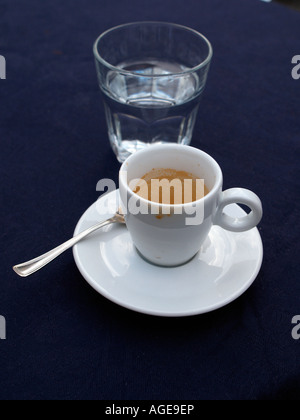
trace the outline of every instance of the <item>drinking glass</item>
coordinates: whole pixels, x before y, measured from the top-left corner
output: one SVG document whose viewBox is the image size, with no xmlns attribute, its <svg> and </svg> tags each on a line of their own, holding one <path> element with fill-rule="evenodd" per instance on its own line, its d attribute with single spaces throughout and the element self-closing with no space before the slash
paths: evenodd
<svg viewBox="0 0 300 420">
<path fill-rule="evenodd" d="M 156 22 L 141 22 L 127 24 L 108 30 L 97 39 L 94 46 L 94 50 L 98 79 L 104 102 L 109 138 L 113 149 L 119 161 L 123 162 L 133 153 L 150 145 L 155 144 L 176 143 L 190 145 L 200 102 L 206 83 L 213 52 L 210 42 L 201 34 L 192 29 L 180 25 Z"/>
</svg>

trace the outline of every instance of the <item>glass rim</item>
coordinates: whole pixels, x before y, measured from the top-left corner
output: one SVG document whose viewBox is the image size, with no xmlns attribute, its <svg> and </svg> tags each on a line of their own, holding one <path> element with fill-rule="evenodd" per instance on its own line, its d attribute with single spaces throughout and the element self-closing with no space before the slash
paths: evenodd
<svg viewBox="0 0 300 420">
<path fill-rule="evenodd" d="M 135 77 L 152 78 L 159 78 L 177 76 L 183 76 L 189 74 L 194 73 L 201 69 L 210 63 L 213 56 L 213 48 L 211 42 L 204 35 L 197 31 L 193 29 L 183 25 L 168 22 L 150 21 L 138 21 L 140 22 L 135 22 L 119 25 L 111 28 L 102 33 L 96 40 L 94 44 L 93 50 L 96 61 L 97 60 L 109 69 L 124 75 Z M 146 74 L 141 75 L 136 72 L 122 69 L 121 67 L 115 66 L 110 63 L 103 58 L 100 54 L 98 50 L 98 46 L 100 41 L 107 35 L 119 29 L 126 28 L 133 26 L 137 26 L 140 25 L 157 25 L 168 26 L 183 30 L 192 33 L 205 42 L 208 47 L 208 54 L 205 60 L 204 60 L 196 66 L 183 71 L 165 74 L 145 75 Z"/>
</svg>

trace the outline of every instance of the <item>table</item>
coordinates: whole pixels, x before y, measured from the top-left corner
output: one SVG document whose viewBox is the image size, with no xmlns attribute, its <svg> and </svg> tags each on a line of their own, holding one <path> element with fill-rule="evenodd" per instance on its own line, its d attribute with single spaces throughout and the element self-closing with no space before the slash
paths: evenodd
<svg viewBox="0 0 300 420">
<path fill-rule="evenodd" d="M 292 58 L 300 53 L 300 14 L 281 5 L 253 0 L 184 0 L 109 0 L 55 0 L 42 2 L 38 0 L 0 0 L 0 54 L 6 59 L 6 80 L 0 80 L 1 206 L 1 247 L 0 314 L 6 318 L 6 340 L 0 340 L 0 399 L 179 400 L 223 400 L 300 399 L 300 343 L 297 327 L 291 320 L 300 313 L 299 248 L 299 138 L 300 80 L 292 79 Z M 213 313 L 183 319 L 162 319 L 135 313 L 117 306 L 96 293 L 82 278 L 69 252 L 32 277 L 21 279 L 14 274 L 11 266 L 36 256 L 69 238 L 82 214 L 98 197 L 95 184 L 104 177 L 117 181 L 119 166 L 108 143 L 103 109 L 97 85 L 91 45 L 101 32 L 118 24 L 138 20 L 161 20 L 184 24 L 204 33 L 214 45 L 214 59 L 192 144 L 215 156 L 224 169 L 225 188 L 239 185 L 253 190 L 264 200 L 264 218 L 259 228 L 264 243 L 265 255 L 262 269 L 254 285 L 234 303 Z"/>
</svg>

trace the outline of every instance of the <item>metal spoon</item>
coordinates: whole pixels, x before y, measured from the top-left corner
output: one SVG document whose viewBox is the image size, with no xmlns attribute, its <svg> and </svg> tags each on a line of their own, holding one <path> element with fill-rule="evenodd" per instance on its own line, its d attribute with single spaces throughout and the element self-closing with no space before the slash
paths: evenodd
<svg viewBox="0 0 300 420">
<path fill-rule="evenodd" d="M 56 258 L 64 252 L 72 247 L 83 239 L 87 236 L 99 229 L 108 225 L 115 223 L 125 224 L 125 219 L 123 214 L 119 210 L 113 217 L 90 228 L 84 231 L 63 244 L 48 252 L 34 259 L 24 263 L 14 266 L 13 269 L 18 275 L 22 277 L 26 277 L 36 272 L 45 266 Z"/>
</svg>

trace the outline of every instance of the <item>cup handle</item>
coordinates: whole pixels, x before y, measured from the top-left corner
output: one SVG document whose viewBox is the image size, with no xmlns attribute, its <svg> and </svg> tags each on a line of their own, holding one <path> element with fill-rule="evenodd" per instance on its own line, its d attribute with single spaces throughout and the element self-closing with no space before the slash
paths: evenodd
<svg viewBox="0 0 300 420">
<path fill-rule="evenodd" d="M 214 220 L 214 224 L 220 226 L 225 229 L 229 231 L 236 232 L 242 232 L 247 231 L 257 226 L 261 220 L 263 215 L 262 203 L 258 196 L 251 191 L 246 189 L 238 188 L 232 188 L 221 193 L 221 197 Z M 226 206 L 232 204 L 243 204 L 249 207 L 251 211 L 247 216 L 236 218 L 226 215 L 223 211 Z"/>
</svg>

